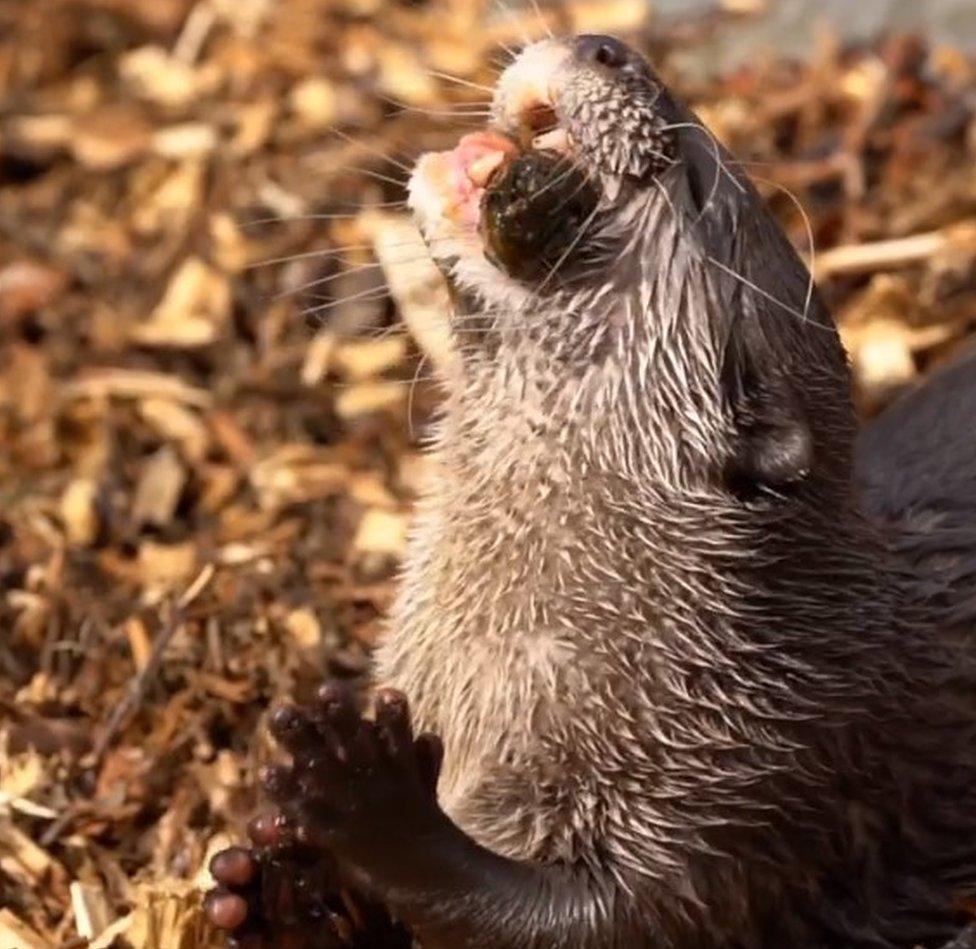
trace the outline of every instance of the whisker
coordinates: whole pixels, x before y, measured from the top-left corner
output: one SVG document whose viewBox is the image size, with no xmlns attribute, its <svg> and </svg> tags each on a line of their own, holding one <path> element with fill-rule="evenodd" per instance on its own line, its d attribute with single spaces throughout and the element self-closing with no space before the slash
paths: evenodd
<svg viewBox="0 0 976 949">
<path fill-rule="evenodd" d="M 710 135 L 708 137 L 713 147 L 713 151 L 712 156 L 715 163 L 715 171 L 711 188 L 708 197 L 699 213 L 693 222 L 693 226 L 699 223 L 712 206 L 717 192 L 722 173 L 722 163 L 720 151 L 717 140 L 714 136 Z"/>
<path fill-rule="evenodd" d="M 428 360 L 428 356 L 426 352 L 422 352 L 421 357 L 412 378 L 408 393 L 406 410 L 409 438 L 414 441 L 416 434 L 413 419 L 415 394 L 418 385 L 421 380 L 421 375 L 424 367 Z"/>
<path fill-rule="evenodd" d="M 507 62 L 498 57 L 489 57 L 488 63 L 501 74 L 511 63 L 517 56 L 517 52 L 507 45 L 500 41 L 496 41 L 501 48 L 503 52 L 507 54 L 509 58 Z"/>
<path fill-rule="evenodd" d="M 451 109 L 432 109 L 416 106 L 386 95 L 377 93 L 377 98 L 395 107 L 403 112 L 413 113 L 437 117 L 461 118 L 480 117 L 488 117 L 491 110 L 481 103 L 458 103 L 459 108 Z"/>
<path fill-rule="evenodd" d="M 565 171 L 552 179 L 529 197 L 528 201 L 533 201 L 540 197 L 550 189 L 564 182 L 575 171 L 575 166 L 571 162 Z M 582 187 L 582 184 L 566 201 L 571 200 Z"/>
<path fill-rule="evenodd" d="M 545 18 L 542 13 L 538 0 L 530 0 L 531 5 L 541 26 L 549 39 L 554 39 L 554 35 Z"/>
<path fill-rule="evenodd" d="M 718 163 L 720 168 L 740 193 L 744 193 L 745 189 L 741 182 L 729 170 L 721 156 L 721 146 L 713 132 L 704 125 L 696 122 L 685 122 L 662 126 L 662 132 L 686 129 L 695 130 L 706 136 L 712 143 L 718 155 Z"/>
<path fill-rule="evenodd" d="M 833 327 L 809 320 L 807 316 L 779 299 L 753 282 L 743 275 L 737 272 L 712 256 L 708 255 L 705 259 L 728 275 L 732 277 L 767 300 L 805 323 L 833 333 Z"/>
<path fill-rule="evenodd" d="M 303 317 L 316 316 L 329 311 L 339 306 L 360 301 L 371 302 L 389 297 L 390 292 L 388 287 L 384 286 L 380 288 L 372 287 L 337 300 L 333 300 L 313 307 L 306 308 L 302 313 Z"/>
<path fill-rule="evenodd" d="M 558 270 L 576 248 L 585 236 L 587 230 L 596 218 L 600 210 L 598 205 L 580 227 L 579 233 L 577 235 L 557 261 L 538 288 L 535 294 L 537 298 L 541 292 L 547 285 L 550 279 L 554 278 Z"/>
<path fill-rule="evenodd" d="M 330 126 L 330 131 L 340 138 L 351 144 L 360 148 L 388 162 L 409 175 L 411 175 L 413 168 L 395 159 L 391 156 L 386 154 L 381 150 L 372 146 L 367 143 L 357 139 L 335 126 Z"/>
<path fill-rule="evenodd" d="M 576 188 L 554 209 L 553 214 L 557 214 L 561 211 L 590 183 L 585 177 Z"/>
<path fill-rule="evenodd" d="M 267 259 L 249 264 L 247 270 L 290 263 L 296 261 L 320 257 L 324 259 L 354 252 L 374 251 L 375 247 L 372 243 L 343 245 L 303 252 Z M 384 249 L 419 248 L 423 242 L 428 246 L 454 241 L 456 238 L 450 235 L 439 237 L 428 238 L 424 241 L 418 233 L 416 240 L 395 241 L 384 245 Z M 410 262 L 395 260 L 391 263 Z"/>
<path fill-rule="evenodd" d="M 665 187 L 657 178 L 652 178 L 653 183 L 663 198 L 670 210 L 673 218 L 678 219 L 677 211 L 673 202 Z"/>
<path fill-rule="evenodd" d="M 806 231 L 809 250 L 809 278 L 803 313 L 805 320 L 809 315 L 815 289 L 815 279 L 817 250 L 814 233 L 810 217 L 803 206 L 798 196 L 787 187 L 773 180 L 754 175 L 752 176 L 757 180 L 778 189 L 790 199 L 800 214 Z"/>
<path fill-rule="evenodd" d="M 397 201 L 379 202 L 373 202 L 359 206 L 355 212 L 336 212 L 300 214 L 283 216 L 273 216 L 252 219 L 242 222 L 240 226 L 246 228 L 277 223 L 340 220 L 355 220 L 365 212 L 375 209 L 406 208 L 406 200 L 402 199 Z"/>
<path fill-rule="evenodd" d="M 484 85 L 467 80 L 449 73 L 436 70 L 427 70 L 431 75 L 437 78 L 457 84 L 461 86 L 479 91 L 483 91 L 493 95 L 494 91 L 493 87 Z"/>
<path fill-rule="evenodd" d="M 524 46 L 530 45 L 531 41 L 522 24 L 521 18 L 513 11 L 499 0 L 494 0 L 495 4 L 501 12 L 503 20 L 509 20 L 516 26 L 522 42 Z"/>
<path fill-rule="evenodd" d="M 406 189 L 407 181 L 397 179 L 369 169 L 361 168 L 348 168 L 350 172 L 363 175 L 387 183 L 392 184 L 400 188 Z"/>
<path fill-rule="evenodd" d="M 278 300 L 303 293 L 309 290 L 327 285 L 344 277 L 383 267 L 377 261 L 356 266 L 352 268 L 340 270 L 335 273 L 305 283 L 297 287 L 281 291 L 274 295 L 273 300 Z"/>
<path fill-rule="evenodd" d="M 303 260 L 317 258 L 326 259 L 331 257 L 340 256 L 345 253 L 356 251 L 372 251 L 373 247 L 370 243 L 360 245 L 350 245 L 340 248 L 325 248 L 266 259 L 249 264 L 246 269 L 250 270 L 281 265 Z"/>
</svg>

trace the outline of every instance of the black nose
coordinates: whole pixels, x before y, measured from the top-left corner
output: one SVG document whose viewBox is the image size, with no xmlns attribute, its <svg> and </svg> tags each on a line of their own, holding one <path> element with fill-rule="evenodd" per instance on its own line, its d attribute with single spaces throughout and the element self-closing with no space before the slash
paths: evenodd
<svg viewBox="0 0 976 949">
<path fill-rule="evenodd" d="M 622 42 L 612 37 L 598 34 L 586 34 L 578 37 L 576 41 L 576 54 L 580 61 L 598 64 L 608 68 L 617 69 L 626 65 L 634 57 L 629 48 Z"/>
</svg>

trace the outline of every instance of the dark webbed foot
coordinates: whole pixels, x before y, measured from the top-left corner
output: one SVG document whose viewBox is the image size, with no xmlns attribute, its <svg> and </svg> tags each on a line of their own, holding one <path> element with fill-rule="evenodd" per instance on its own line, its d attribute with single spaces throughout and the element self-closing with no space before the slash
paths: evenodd
<svg viewBox="0 0 976 949">
<path fill-rule="evenodd" d="M 271 718 L 271 732 L 292 758 L 291 765 L 269 769 L 264 778 L 265 788 L 294 828 L 295 836 L 307 846 L 326 848 L 337 856 L 341 870 L 355 881 L 366 883 L 376 871 L 403 859 L 397 842 L 414 843 L 426 829 L 437 826 L 444 819 L 436 801 L 436 785 L 442 757 L 440 740 L 426 734 L 414 739 L 406 698 L 395 690 L 380 690 L 375 699 L 373 720 L 360 715 L 350 691 L 326 684 L 308 707 L 282 707 Z"/>
<path fill-rule="evenodd" d="M 425 808 L 436 807 L 436 787 L 442 755 L 440 742 L 431 736 L 412 737 L 405 700 L 397 693 L 383 693 L 376 699 L 377 722 L 363 720 L 350 693 L 338 686 L 325 686 L 309 706 L 280 708 L 272 717 L 271 730 L 282 746 L 292 754 L 292 764 L 266 769 L 261 781 L 281 810 L 256 819 L 249 828 L 252 848 L 232 847 L 214 856 L 210 870 L 218 886 L 206 896 L 205 911 L 213 924 L 228 933 L 230 945 L 258 949 L 408 949 L 412 942 L 405 928 L 392 920 L 386 908 L 350 888 L 350 882 L 365 879 L 355 861 L 344 869 L 332 854 L 332 846 L 345 843 L 374 852 L 396 853 L 389 827 L 411 822 L 388 765 L 396 761 Z"/>
<path fill-rule="evenodd" d="M 281 815 L 269 814 L 255 820 L 249 829 L 252 848 L 232 847 L 215 855 L 209 868 L 218 886 L 206 896 L 205 911 L 213 924 L 228 933 L 229 945 L 249 949 L 338 949 L 357 945 L 355 927 L 351 920 L 352 899 L 341 892 L 334 859 L 326 852 L 298 843 Z"/>
</svg>

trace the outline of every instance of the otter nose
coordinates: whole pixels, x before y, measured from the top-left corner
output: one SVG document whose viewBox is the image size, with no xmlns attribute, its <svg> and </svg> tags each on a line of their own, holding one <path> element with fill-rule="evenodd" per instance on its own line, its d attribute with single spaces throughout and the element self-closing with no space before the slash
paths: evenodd
<svg viewBox="0 0 976 949">
<path fill-rule="evenodd" d="M 599 34 L 586 34 L 578 37 L 575 43 L 575 52 L 578 59 L 582 62 L 601 65 L 613 69 L 620 69 L 632 61 L 634 55 L 624 43 L 612 37 Z"/>
</svg>

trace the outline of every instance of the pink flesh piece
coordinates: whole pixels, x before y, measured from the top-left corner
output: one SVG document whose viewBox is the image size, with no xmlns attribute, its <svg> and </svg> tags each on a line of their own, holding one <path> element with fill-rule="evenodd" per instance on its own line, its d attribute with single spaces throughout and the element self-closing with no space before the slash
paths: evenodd
<svg viewBox="0 0 976 949">
<path fill-rule="evenodd" d="M 484 188 L 472 179 L 472 168 L 486 159 L 495 160 L 500 164 L 518 153 L 518 148 L 511 140 L 501 134 L 489 131 L 481 131 L 465 135 L 453 151 L 437 153 L 435 174 L 441 181 L 441 185 L 449 192 L 451 205 L 457 218 L 468 224 L 477 224 L 481 198 Z"/>
</svg>

